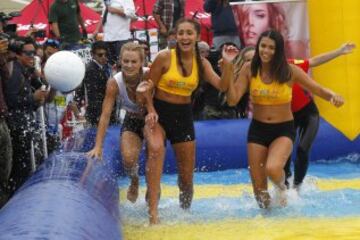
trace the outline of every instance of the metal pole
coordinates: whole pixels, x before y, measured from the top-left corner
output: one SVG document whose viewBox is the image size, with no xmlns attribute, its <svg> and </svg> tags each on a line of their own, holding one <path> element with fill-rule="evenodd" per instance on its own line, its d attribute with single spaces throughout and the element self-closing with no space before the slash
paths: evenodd
<svg viewBox="0 0 360 240">
<path fill-rule="evenodd" d="M 40 120 L 41 128 L 42 132 L 41 133 L 43 146 L 43 150 L 44 158 L 48 158 L 47 138 L 46 133 L 46 128 L 44 112 L 44 107 L 42 106 L 40 106 L 38 112 L 39 110 L 40 116 Z"/>
<path fill-rule="evenodd" d="M 35 172 L 36 168 L 35 154 L 34 143 L 32 139 L 31 141 L 30 156 L 31 164 L 31 168 L 32 172 Z"/>
</svg>

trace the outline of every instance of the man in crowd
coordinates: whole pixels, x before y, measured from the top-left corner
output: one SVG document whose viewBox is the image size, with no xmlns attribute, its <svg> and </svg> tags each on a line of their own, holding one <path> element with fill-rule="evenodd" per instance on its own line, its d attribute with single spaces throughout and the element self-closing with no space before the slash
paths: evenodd
<svg viewBox="0 0 360 240">
<path fill-rule="evenodd" d="M 49 92 L 39 89 L 33 89 L 31 82 L 33 80 L 34 68 L 35 44 L 31 38 L 18 37 L 15 42 L 16 47 L 14 49 L 17 59 L 11 63 L 10 77 L 5 86 L 5 97 L 8 108 L 8 126 L 10 131 L 13 149 L 13 165 L 10 176 L 9 183 L 9 192 L 11 196 L 27 179 L 31 175 L 36 160 L 41 161 L 43 156 L 40 150 L 41 139 L 35 117 L 34 112 L 39 106 L 43 104 Z"/>
<path fill-rule="evenodd" d="M 168 43 L 167 38 L 169 32 L 175 25 L 177 20 L 185 16 L 185 0 L 157 0 L 153 8 L 153 15 L 159 27 L 159 50 L 166 48 Z"/>
<path fill-rule="evenodd" d="M 94 33 L 95 36 L 103 26 L 104 40 L 108 44 L 109 53 L 109 62 L 112 66 L 117 63 L 118 58 L 122 45 L 131 39 L 130 24 L 132 19 L 136 19 L 135 8 L 133 0 L 105 0 L 105 5 L 102 16 L 102 20 L 100 20 L 98 25 Z"/>
<path fill-rule="evenodd" d="M 9 75 L 7 64 L 7 60 L 6 56 L 8 45 L 8 39 L 1 39 L 0 42 L 0 208 L 7 202 L 8 198 L 7 190 L 8 182 L 12 165 L 12 148 L 10 135 L 8 127 L 6 122 L 7 106 L 5 101 L 4 92 L 4 87 L 8 79 Z"/>
<path fill-rule="evenodd" d="M 86 34 L 87 34 L 83 19 L 82 20 L 79 4 L 77 0 L 56 0 L 51 6 L 49 16 L 49 21 L 52 27 L 52 31 L 56 38 L 62 42 L 62 49 L 69 50 L 77 45 L 81 38 L 86 38 Z M 79 24 L 83 30 L 81 35 L 79 28 Z"/>
<path fill-rule="evenodd" d="M 91 53 L 92 55 L 92 59 L 86 67 L 86 71 L 84 79 L 82 85 L 76 92 L 75 100 L 79 105 L 81 102 L 85 102 L 87 106 L 85 117 L 87 122 L 92 126 L 95 127 L 97 126 L 101 115 L 102 107 L 102 103 L 105 96 L 106 86 L 108 80 L 111 74 L 111 68 L 108 63 L 107 56 L 107 46 L 105 42 L 101 41 L 93 42 Z M 112 116 L 110 120 L 111 123 L 115 123 L 115 114 L 114 110 Z"/>
<path fill-rule="evenodd" d="M 240 48 L 241 46 L 238 29 L 235 23 L 233 14 L 232 9 L 229 3 L 229 0 L 205 0 L 203 6 L 205 11 L 211 14 L 211 20 L 213 32 L 213 46 L 215 50 L 219 50 L 221 46 L 225 43 L 231 42 Z"/>
</svg>

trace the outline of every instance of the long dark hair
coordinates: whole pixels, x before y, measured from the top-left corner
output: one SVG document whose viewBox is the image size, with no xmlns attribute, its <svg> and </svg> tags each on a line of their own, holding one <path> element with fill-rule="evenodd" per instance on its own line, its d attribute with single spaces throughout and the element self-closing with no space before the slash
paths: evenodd
<svg viewBox="0 0 360 240">
<path fill-rule="evenodd" d="M 195 52 L 196 60 L 198 68 L 198 76 L 200 82 L 203 79 L 204 69 L 202 62 L 200 53 L 198 45 L 198 42 L 196 42 L 195 47 Z M 200 35 L 201 28 L 199 23 L 195 20 L 193 19 L 181 18 L 176 22 L 175 29 L 176 33 L 178 30 L 178 26 L 183 23 L 189 23 L 193 25 L 198 36 Z M 178 46 L 178 44 L 176 44 L 176 53 L 177 61 L 179 64 L 184 75 L 187 76 L 188 74 L 183 64 L 180 54 L 180 50 Z"/>
<path fill-rule="evenodd" d="M 256 77 L 260 69 L 261 71 L 262 63 L 259 54 L 259 46 L 262 38 L 267 37 L 271 39 L 275 42 L 275 52 L 273 57 L 271 61 L 270 70 L 270 77 L 275 81 L 281 83 L 285 83 L 289 81 L 291 77 L 291 70 L 289 65 L 287 61 L 285 53 L 284 40 L 280 32 L 273 30 L 269 30 L 264 32 L 260 35 L 256 45 L 255 54 L 251 63 L 251 73 L 252 77 Z"/>
</svg>

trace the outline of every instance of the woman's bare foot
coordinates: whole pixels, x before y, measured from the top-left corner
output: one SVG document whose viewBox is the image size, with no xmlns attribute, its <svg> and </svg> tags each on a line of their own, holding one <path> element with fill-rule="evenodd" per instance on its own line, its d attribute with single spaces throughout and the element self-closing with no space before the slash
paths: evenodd
<svg viewBox="0 0 360 240">
<path fill-rule="evenodd" d="M 285 184 L 283 188 L 276 187 L 275 192 L 275 199 L 277 200 L 277 204 L 282 207 L 286 207 L 287 205 L 287 198 L 286 191 L 286 187 Z"/>
<path fill-rule="evenodd" d="M 139 187 L 139 178 L 137 177 L 135 177 L 131 179 L 131 182 L 127 192 L 127 198 L 130 202 L 135 203 L 138 197 Z"/>
<path fill-rule="evenodd" d="M 158 213 L 156 212 L 149 212 L 149 224 L 151 225 L 155 225 L 160 223 L 159 216 L 158 218 Z"/>
<path fill-rule="evenodd" d="M 279 197 L 279 203 L 281 207 L 286 207 L 287 205 L 287 201 L 286 190 L 280 190 Z"/>
</svg>

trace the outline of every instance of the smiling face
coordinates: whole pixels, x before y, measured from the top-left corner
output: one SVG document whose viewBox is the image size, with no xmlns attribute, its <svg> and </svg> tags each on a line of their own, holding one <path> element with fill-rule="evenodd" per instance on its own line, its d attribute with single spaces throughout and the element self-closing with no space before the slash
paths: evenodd
<svg viewBox="0 0 360 240">
<path fill-rule="evenodd" d="M 268 37 L 265 36 L 261 38 L 259 45 L 259 50 L 258 48 L 260 58 L 263 63 L 270 63 L 272 60 L 275 54 L 276 48 L 276 44 L 274 40 Z"/>
<path fill-rule="evenodd" d="M 36 52 L 35 53 L 35 48 L 33 44 L 24 44 L 23 49 L 22 47 L 22 52 L 17 56 L 19 61 L 23 66 L 28 67 L 34 67 L 34 61 L 35 61 L 34 57 Z"/>
<path fill-rule="evenodd" d="M 261 33 L 269 29 L 270 21 L 270 17 L 268 8 L 266 4 L 249 4 L 242 7 L 242 14 L 246 16 L 244 16 L 241 23 L 241 27 L 242 37 L 246 46 L 255 46 L 259 37 Z"/>
<path fill-rule="evenodd" d="M 196 43 L 199 39 L 199 34 L 196 29 L 194 24 L 190 22 L 183 22 L 179 24 L 178 23 L 176 35 L 177 44 L 180 50 L 184 52 L 186 52 L 193 51 Z"/>
<path fill-rule="evenodd" d="M 126 76 L 131 77 L 136 76 L 140 71 L 141 66 L 142 68 L 143 62 L 141 56 L 141 55 L 138 51 L 134 51 L 126 50 L 122 53 L 121 59 L 121 63 L 122 71 Z"/>
</svg>

